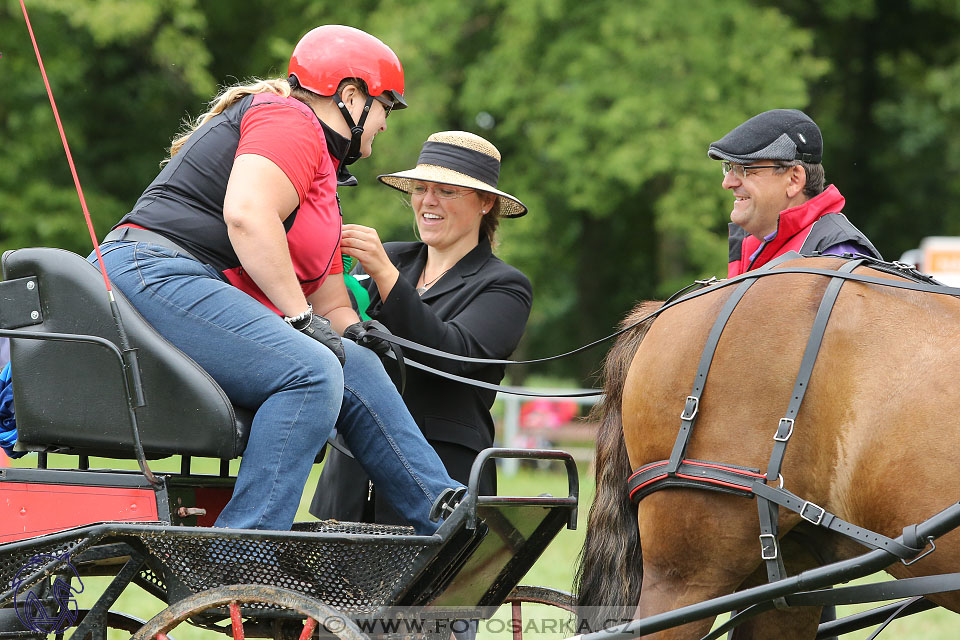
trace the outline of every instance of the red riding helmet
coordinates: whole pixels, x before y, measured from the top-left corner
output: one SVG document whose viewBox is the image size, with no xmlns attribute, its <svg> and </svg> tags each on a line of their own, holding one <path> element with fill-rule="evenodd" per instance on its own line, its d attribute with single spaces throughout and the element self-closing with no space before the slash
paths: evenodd
<svg viewBox="0 0 960 640">
<path fill-rule="evenodd" d="M 300 86 L 319 95 L 330 96 L 335 94 L 340 82 L 346 78 L 359 78 L 365 82 L 371 96 L 378 96 L 385 93 L 395 102 L 394 110 L 407 107 L 403 97 L 404 87 L 404 73 L 399 59 L 391 49 L 376 37 L 353 27 L 338 25 L 326 25 L 315 28 L 302 37 L 292 53 L 289 65 L 288 75 L 295 76 Z"/>
</svg>

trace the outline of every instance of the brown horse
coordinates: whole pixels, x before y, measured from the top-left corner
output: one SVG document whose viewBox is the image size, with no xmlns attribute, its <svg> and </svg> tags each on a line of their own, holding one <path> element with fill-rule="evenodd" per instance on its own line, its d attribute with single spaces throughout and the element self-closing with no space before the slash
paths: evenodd
<svg viewBox="0 0 960 640">
<path fill-rule="evenodd" d="M 960 422 L 955 415 L 960 402 L 960 298 L 850 281 L 844 283 L 832 313 L 781 471 L 786 489 L 829 510 L 843 520 L 895 538 L 906 525 L 921 522 L 958 500 Z M 697 489 L 672 488 L 650 494 L 635 507 L 628 499 L 625 479 L 639 466 L 669 458 L 708 333 L 734 287 L 723 287 L 665 310 L 657 319 L 621 336 L 608 355 L 605 368 L 605 402 L 596 409 L 601 424 L 596 461 L 597 494 L 590 512 L 577 586 L 579 602 L 593 625 L 623 618 L 642 618 L 732 592 L 767 580 L 760 553 L 757 506 L 754 500 Z M 779 418 L 784 416 L 811 327 L 829 278 L 808 274 L 782 274 L 760 278 L 740 301 L 721 336 L 699 406 L 700 413 L 685 457 L 766 470 Z M 781 550 L 789 573 L 864 553 L 869 550 L 839 535 L 811 526 L 790 510 L 780 509 Z M 737 637 L 814 638 L 820 611 L 808 608 L 765 613 L 738 630 Z M 908 567 L 896 561 L 887 571 L 899 578 L 960 570 L 960 530 L 938 539 L 936 552 Z M 700 638 L 710 630 L 711 619 L 657 633 L 656 638 Z M 838 268 L 839 259 L 818 258 L 789 261 L 781 267 Z M 960 591 L 929 597 L 938 604 L 960 612 Z M 632 312 L 625 325 L 659 307 L 659 303 L 643 303 Z M 853 272 L 896 278 L 862 267 Z"/>
</svg>

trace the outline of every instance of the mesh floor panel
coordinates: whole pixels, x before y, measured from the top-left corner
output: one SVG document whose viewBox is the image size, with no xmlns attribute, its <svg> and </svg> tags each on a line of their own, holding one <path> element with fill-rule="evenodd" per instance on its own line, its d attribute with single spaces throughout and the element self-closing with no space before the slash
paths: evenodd
<svg viewBox="0 0 960 640">
<path fill-rule="evenodd" d="M 20 580 L 25 580 L 30 574 L 48 564 L 54 563 L 55 568 L 61 568 L 66 566 L 65 562 L 55 562 L 55 560 L 68 553 L 82 543 L 82 538 L 50 544 L 37 544 L 16 552 L 0 553 L 0 593 L 3 593 L 14 587 L 14 581 L 18 573 L 23 570 L 20 576 Z M 24 587 L 30 585 L 24 583 Z"/>
<path fill-rule="evenodd" d="M 330 536 L 296 540 L 215 537 L 156 531 L 145 531 L 137 535 L 150 552 L 181 582 L 193 592 L 230 584 L 261 584 L 291 589 L 312 597 L 347 613 L 368 613 L 392 604 L 391 598 L 400 586 L 410 579 L 409 572 L 414 560 L 425 550 L 434 546 L 393 542 L 389 539 L 347 539 Z M 356 534 L 380 536 L 412 535 L 413 528 L 331 522 L 300 524 L 294 529 L 338 536 Z"/>
</svg>

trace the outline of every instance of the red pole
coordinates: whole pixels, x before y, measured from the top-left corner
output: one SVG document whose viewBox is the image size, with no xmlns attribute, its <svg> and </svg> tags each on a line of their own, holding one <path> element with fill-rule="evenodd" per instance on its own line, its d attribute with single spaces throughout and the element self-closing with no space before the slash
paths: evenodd
<svg viewBox="0 0 960 640">
<path fill-rule="evenodd" d="M 521 602 L 517 601 L 511 603 L 512 633 L 513 640 L 523 640 L 523 626 L 521 608 Z"/>
</svg>

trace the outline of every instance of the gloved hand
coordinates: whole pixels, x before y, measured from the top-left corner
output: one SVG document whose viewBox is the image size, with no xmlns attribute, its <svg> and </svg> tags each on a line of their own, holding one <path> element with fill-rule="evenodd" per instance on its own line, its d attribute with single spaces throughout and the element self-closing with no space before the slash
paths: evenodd
<svg viewBox="0 0 960 640">
<path fill-rule="evenodd" d="M 313 314 L 309 323 L 304 326 L 300 331 L 321 343 L 327 347 L 335 354 L 342 365 L 345 363 L 345 354 L 340 337 L 332 327 L 328 319 L 319 315 Z"/>
<path fill-rule="evenodd" d="M 344 331 L 344 337 L 352 339 L 358 344 L 372 350 L 382 357 L 390 351 L 390 343 L 378 337 L 368 334 L 368 330 L 375 329 L 381 332 L 389 334 L 391 333 L 383 324 L 375 320 L 368 320 L 350 325 Z"/>
</svg>

